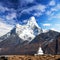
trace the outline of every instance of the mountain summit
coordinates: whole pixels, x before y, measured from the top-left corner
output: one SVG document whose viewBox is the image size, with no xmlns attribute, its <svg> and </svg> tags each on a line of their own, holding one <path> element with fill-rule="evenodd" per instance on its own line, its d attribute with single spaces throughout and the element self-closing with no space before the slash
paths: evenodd
<svg viewBox="0 0 60 60">
<path fill-rule="evenodd" d="M 16 54 L 14 55 L 19 54 L 25 54 L 23 55 L 28 54 L 26 55 L 30 54 L 32 55 L 35 54 L 44 54 L 42 53 L 47 54 L 60 54 L 60 47 L 59 49 L 60 43 L 60 33 L 52 30 L 46 31 L 48 32 L 42 33 L 42 31 L 40 27 L 39 27 L 34 19 L 36 18 L 33 17 L 31 18 L 30 19 L 26 25 L 23 25 L 17 24 L 16 27 L 14 27 L 11 31 L 0 38 L 0 40 L 3 40 L 1 41 L 0 42 L 0 55 L 5 55 L 3 54 L 8 55 L 12 54 L 10 55 Z M 41 50 L 42 48 L 42 52 Z M 32 22 L 33 21 L 35 22 Z"/>
<path fill-rule="evenodd" d="M 2 41 L 7 39 L 11 36 L 16 36 L 15 37 L 17 36 L 24 41 L 28 41 L 28 42 L 32 41 L 35 37 L 35 36 L 40 34 L 41 32 L 42 34 L 42 30 L 38 25 L 35 18 L 33 17 L 31 17 L 27 22 L 27 23 L 23 25 L 19 24 L 16 24 L 16 25 L 11 31 L 4 35 L 5 36 L 0 37 L 0 41 Z M 12 37 L 12 38 L 13 38 L 14 37 Z"/>
<path fill-rule="evenodd" d="M 16 27 L 16 32 L 19 37 L 25 41 L 26 40 L 32 41 L 30 40 L 34 39 L 35 36 L 43 32 L 42 31 L 42 30 L 38 25 L 35 18 L 33 17 L 32 17 L 28 20 L 27 24 L 23 25 L 17 24 Z"/>
</svg>

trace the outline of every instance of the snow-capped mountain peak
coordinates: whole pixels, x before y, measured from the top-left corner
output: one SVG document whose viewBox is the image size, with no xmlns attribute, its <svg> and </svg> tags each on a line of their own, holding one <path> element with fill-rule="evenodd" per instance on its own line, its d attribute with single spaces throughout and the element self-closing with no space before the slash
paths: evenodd
<svg viewBox="0 0 60 60">
<path fill-rule="evenodd" d="M 28 20 L 27 24 L 23 25 L 17 24 L 16 27 L 16 32 L 20 38 L 24 40 L 24 41 L 27 40 L 32 41 L 30 40 L 34 39 L 35 36 L 41 33 L 42 33 L 42 31 L 40 27 L 38 25 L 35 18 L 33 17 L 32 17 Z"/>
<path fill-rule="evenodd" d="M 30 25 L 31 27 L 35 26 L 39 28 L 40 28 L 37 23 L 35 17 L 31 17 L 28 22 L 27 25 Z"/>
</svg>

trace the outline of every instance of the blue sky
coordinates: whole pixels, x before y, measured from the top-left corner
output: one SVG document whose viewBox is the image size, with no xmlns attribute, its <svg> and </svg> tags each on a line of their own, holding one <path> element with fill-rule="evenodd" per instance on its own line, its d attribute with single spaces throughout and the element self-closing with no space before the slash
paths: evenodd
<svg viewBox="0 0 60 60">
<path fill-rule="evenodd" d="M 3 30 L 3 34 L 5 32 L 7 32 L 13 28 L 17 23 L 24 24 L 25 22 L 23 21 L 27 20 L 28 21 L 31 16 L 34 16 L 35 17 L 38 24 L 42 29 L 49 30 L 50 29 L 55 30 L 60 32 L 60 0 L 23 0 L 25 1 L 21 0 L 0 0 L 0 26 L 1 24 L 0 29 L 0 34 Z"/>
</svg>

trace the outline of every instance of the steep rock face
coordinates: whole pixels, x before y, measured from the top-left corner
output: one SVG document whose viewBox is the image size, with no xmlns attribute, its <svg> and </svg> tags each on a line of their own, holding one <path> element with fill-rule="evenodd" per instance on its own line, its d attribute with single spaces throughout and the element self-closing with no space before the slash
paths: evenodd
<svg viewBox="0 0 60 60">
<path fill-rule="evenodd" d="M 47 31 L 49 32 L 43 33 L 42 33 L 36 36 L 30 43 L 34 43 L 39 42 L 37 43 L 41 42 L 44 43 L 44 41 L 50 41 L 55 39 L 57 35 L 58 37 L 59 34 L 60 33 L 52 30 Z"/>
<path fill-rule="evenodd" d="M 4 35 L 2 39 L 4 39 L 4 40 L 0 42 L 0 48 L 10 47 L 14 46 L 13 47 L 19 44 L 20 45 L 23 41 L 12 29 L 11 32 L 10 32 L 5 35 Z"/>
<path fill-rule="evenodd" d="M 34 52 L 30 51 L 30 49 L 33 49 L 33 46 L 35 50 L 35 47 L 34 46 L 35 46 L 35 44 L 33 44 L 31 45 L 29 44 L 35 38 L 35 36 L 41 34 L 42 32 L 41 28 L 39 27 L 38 24 L 36 23 L 36 21 L 34 17 L 31 17 L 29 20 L 26 25 L 20 25 L 20 24 L 18 24 L 9 32 L 6 34 L 4 36 L 0 37 L 0 40 L 3 40 L 0 42 L 0 54 L 34 54 L 37 50 L 38 49 L 38 44 L 36 48 L 36 51 L 33 51 Z M 26 51 L 26 48 L 27 48 L 27 51 Z M 23 52 L 22 52 L 23 49 Z M 32 48 L 31 48 L 32 47 Z"/>
<path fill-rule="evenodd" d="M 38 49 L 40 45 L 42 49 L 44 54 L 60 54 L 60 47 L 59 49 L 60 43 L 60 33 L 55 31 L 49 30 L 48 32 L 44 33 L 41 34 L 35 37 L 29 44 L 35 44 L 35 48 L 38 47 Z"/>
<path fill-rule="evenodd" d="M 0 54 L 30 54 L 30 55 L 33 55 L 37 53 L 40 46 L 42 48 L 44 54 L 60 54 L 60 49 L 59 46 L 60 46 L 60 35 L 59 35 L 60 33 L 57 32 L 56 31 L 52 31 L 52 30 L 49 31 L 45 33 L 42 33 L 43 34 L 37 35 L 32 41 L 28 43 L 28 41 L 24 41 L 19 39 L 19 40 L 16 39 L 15 41 L 14 39 L 12 40 L 12 37 L 10 41 L 7 40 L 0 43 L 2 45 L 0 45 Z M 14 38 L 16 38 L 16 36 Z M 12 43 L 13 40 L 13 43 Z M 15 33 L 14 33 L 15 34 Z M 17 35 L 18 36 L 18 35 Z M 48 36 L 48 37 L 47 36 Z M 46 37 L 47 37 L 47 38 Z M 10 39 L 10 38 L 9 39 Z M 23 41 L 23 42 L 22 42 Z M 58 41 L 59 41 L 59 42 Z M 28 43 L 28 44 L 27 43 Z"/>
<path fill-rule="evenodd" d="M 32 17 L 28 20 L 27 24 L 23 25 L 17 24 L 16 25 L 11 31 L 4 35 L 5 36 L 0 37 L 0 41 L 6 40 L 6 39 L 12 35 L 16 35 L 24 41 L 29 41 L 29 42 L 33 40 L 36 36 L 37 35 L 43 32 L 42 31 L 42 30 L 38 25 L 35 18 L 33 17 Z M 17 39 L 18 39 L 18 38 L 17 37 Z"/>
<path fill-rule="evenodd" d="M 42 48 L 45 54 L 60 54 L 60 34 L 57 36 L 56 37 L 53 41 L 48 43 L 44 46 L 42 46 Z"/>
<path fill-rule="evenodd" d="M 29 21 L 28 21 L 26 25 L 23 25 L 17 24 L 16 27 L 15 27 L 9 32 L 0 38 L 0 40 L 2 40 L 0 43 L 0 54 L 36 54 L 40 46 L 42 49 L 44 54 L 60 54 L 60 48 L 59 50 L 60 42 L 60 33 L 55 31 L 51 30 L 48 31 L 43 33 L 41 28 L 38 26 L 34 17 L 31 17 Z"/>
</svg>

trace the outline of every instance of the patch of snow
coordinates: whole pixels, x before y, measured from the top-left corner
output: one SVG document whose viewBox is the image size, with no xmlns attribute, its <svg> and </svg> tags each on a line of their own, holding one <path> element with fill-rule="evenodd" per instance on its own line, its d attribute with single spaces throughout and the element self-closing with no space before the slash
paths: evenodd
<svg viewBox="0 0 60 60">
<path fill-rule="evenodd" d="M 20 38 L 24 40 L 24 41 L 27 40 L 31 41 L 31 40 L 35 38 L 35 36 L 41 33 L 42 33 L 42 31 L 40 27 L 38 25 L 36 21 L 35 17 L 31 17 L 27 23 L 28 24 L 23 25 L 17 24 L 16 27 L 16 32 Z M 36 31 L 35 32 L 35 30 L 36 30 Z M 36 33 L 36 34 L 35 35 L 35 33 Z"/>
<path fill-rule="evenodd" d="M 43 29 L 43 33 L 45 33 L 49 31 L 50 30 Z"/>
</svg>

